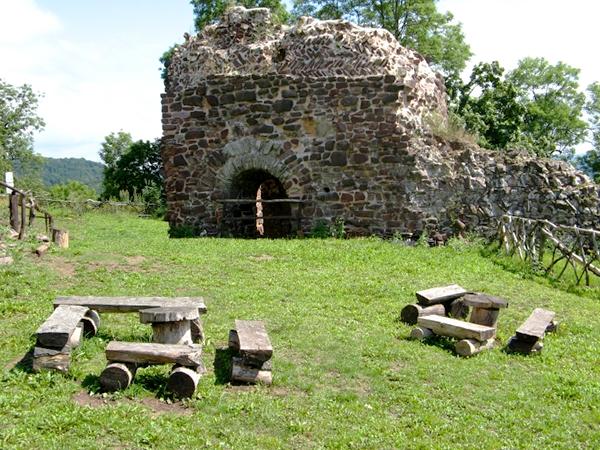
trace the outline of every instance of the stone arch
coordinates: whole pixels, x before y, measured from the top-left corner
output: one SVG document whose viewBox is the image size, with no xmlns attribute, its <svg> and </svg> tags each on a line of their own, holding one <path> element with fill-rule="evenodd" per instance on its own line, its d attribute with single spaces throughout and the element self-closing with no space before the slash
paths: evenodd
<svg viewBox="0 0 600 450">
<path fill-rule="evenodd" d="M 279 158 L 281 150 L 276 143 L 247 137 L 230 143 L 223 147 L 222 152 L 227 161 L 217 173 L 217 188 L 226 199 L 223 208 L 223 231 L 227 234 L 246 237 L 268 237 L 272 238 L 289 236 L 292 232 L 292 211 L 289 203 L 263 203 L 264 200 L 277 200 L 289 198 L 290 176 L 286 167 Z M 245 200 L 236 204 L 236 199 Z"/>
</svg>

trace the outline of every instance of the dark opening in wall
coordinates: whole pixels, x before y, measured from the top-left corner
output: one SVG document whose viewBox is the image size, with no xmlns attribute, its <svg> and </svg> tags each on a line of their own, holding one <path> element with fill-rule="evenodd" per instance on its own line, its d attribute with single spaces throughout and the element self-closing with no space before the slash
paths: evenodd
<svg viewBox="0 0 600 450">
<path fill-rule="evenodd" d="M 292 229 L 292 211 L 289 203 L 269 202 L 270 200 L 287 199 L 287 194 L 280 180 L 263 169 L 250 169 L 241 172 L 233 178 L 230 191 L 231 202 L 225 210 L 224 222 L 229 224 L 227 231 L 236 236 L 249 237 L 259 237 L 276 238 L 290 236 Z M 233 199 L 240 200 L 234 203 Z"/>
</svg>

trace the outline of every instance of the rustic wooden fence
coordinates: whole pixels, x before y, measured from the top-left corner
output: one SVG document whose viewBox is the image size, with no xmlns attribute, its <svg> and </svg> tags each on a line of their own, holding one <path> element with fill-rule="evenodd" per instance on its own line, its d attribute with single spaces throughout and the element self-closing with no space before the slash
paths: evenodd
<svg viewBox="0 0 600 450">
<path fill-rule="evenodd" d="M 32 227 L 38 213 L 44 216 L 46 233 L 51 233 L 54 228 L 54 221 L 53 216 L 39 206 L 34 197 L 28 192 L 23 191 L 0 181 L 0 186 L 6 188 L 11 192 L 8 195 L 8 202 L 10 227 L 18 233 L 18 239 L 22 240 L 26 237 L 27 229 Z"/>
<path fill-rule="evenodd" d="M 530 262 L 534 267 L 544 270 L 546 274 L 552 273 L 556 274 L 556 278 L 560 278 L 569 272 L 573 274 L 578 285 L 583 281 L 589 286 L 591 277 L 595 276 L 600 277 L 600 252 L 598 242 L 600 238 L 600 231 L 556 224 L 546 220 L 525 218 L 516 216 L 504 215 L 501 220 L 499 233 L 500 243 L 508 255 L 517 255 L 521 260 Z"/>
</svg>

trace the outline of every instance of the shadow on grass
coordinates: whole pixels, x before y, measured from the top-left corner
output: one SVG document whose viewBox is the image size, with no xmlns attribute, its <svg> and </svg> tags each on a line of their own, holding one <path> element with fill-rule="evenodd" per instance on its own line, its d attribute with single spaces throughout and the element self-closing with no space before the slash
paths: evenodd
<svg viewBox="0 0 600 450">
<path fill-rule="evenodd" d="M 139 368 L 133 382 L 142 388 L 155 394 L 159 398 L 171 398 L 171 394 L 167 390 L 168 376 L 153 370 L 147 371 Z"/>
<path fill-rule="evenodd" d="M 100 377 L 97 375 L 89 374 L 87 375 L 86 375 L 82 382 L 82 387 L 86 389 L 89 392 L 101 392 Z"/>
<path fill-rule="evenodd" d="M 118 336 L 113 333 L 100 329 L 94 337 L 100 338 L 102 341 L 109 342 L 114 340 L 118 341 L 129 342 L 151 342 L 151 336 L 146 333 L 127 333 L 119 332 Z"/>
<path fill-rule="evenodd" d="M 433 336 L 424 339 L 419 341 L 409 337 L 402 337 L 399 339 L 414 342 L 418 342 L 422 344 L 438 347 L 443 350 L 447 351 L 455 355 L 455 345 L 456 341 L 452 339 L 442 336 L 433 335 Z"/>
<path fill-rule="evenodd" d="M 16 361 L 12 367 L 10 367 L 10 371 L 21 371 L 27 373 L 33 373 L 33 362 L 34 346 L 32 346 L 22 357 L 20 360 Z"/>
<path fill-rule="evenodd" d="M 230 382 L 231 374 L 231 362 L 233 355 L 232 351 L 227 347 L 223 347 L 219 348 L 216 348 L 215 353 L 214 365 L 215 383 L 217 385 L 221 385 L 226 384 Z"/>
</svg>

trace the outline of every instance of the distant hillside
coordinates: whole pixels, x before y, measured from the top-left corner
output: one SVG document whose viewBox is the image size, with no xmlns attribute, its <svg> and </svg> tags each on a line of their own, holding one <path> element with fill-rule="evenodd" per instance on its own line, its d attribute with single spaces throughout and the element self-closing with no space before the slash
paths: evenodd
<svg viewBox="0 0 600 450">
<path fill-rule="evenodd" d="M 44 185 L 49 187 L 58 184 L 62 184 L 72 180 L 78 181 L 89 186 L 98 192 L 102 191 L 101 190 L 104 166 L 100 163 L 87 160 L 83 158 L 52 158 L 44 157 L 44 162 L 41 171 L 42 178 Z M 15 163 L 15 170 L 17 178 L 20 174 L 20 169 Z"/>
</svg>

